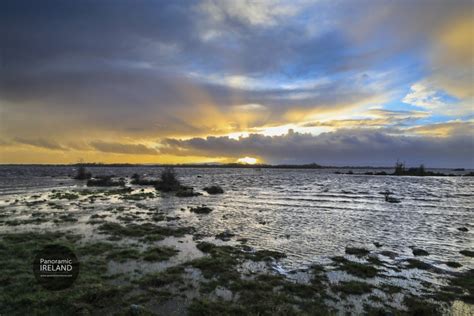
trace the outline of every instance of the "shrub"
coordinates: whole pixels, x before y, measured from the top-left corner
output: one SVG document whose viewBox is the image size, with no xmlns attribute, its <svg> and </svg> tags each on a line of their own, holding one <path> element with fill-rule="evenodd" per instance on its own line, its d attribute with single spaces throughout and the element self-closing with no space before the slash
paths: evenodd
<svg viewBox="0 0 474 316">
<path fill-rule="evenodd" d="M 74 177 L 74 179 L 79 180 L 86 180 L 91 178 L 92 176 L 92 174 L 91 173 L 87 171 L 85 167 L 81 165 L 81 166 L 78 167 L 77 173 Z"/>
<path fill-rule="evenodd" d="M 215 186 L 205 187 L 203 190 L 207 192 L 209 194 L 220 194 L 224 193 L 224 191 L 220 186 L 214 185 Z"/>
<path fill-rule="evenodd" d="M 160 176 L 160 179 L 156 186 L 156 189 L 160 191 L 168 192 L 173 191 L 177 191 L 182 187 L 179 180 L 178 180 L 175 172 L 173 168 L 171 167 L 166 167 L 162 172 Z"/>
</svg>

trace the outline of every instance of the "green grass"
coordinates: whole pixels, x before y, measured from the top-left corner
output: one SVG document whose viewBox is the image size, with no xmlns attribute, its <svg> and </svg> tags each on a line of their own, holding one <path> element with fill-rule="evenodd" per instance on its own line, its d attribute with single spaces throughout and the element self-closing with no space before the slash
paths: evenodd
<svg viewBox="0 0 474 316">
<path fill-rule="evenodd" d="M 102 233 L 111 235 L 117 238 L 129 237 L 134 238 L 140 237 L 146 240 L 160 240 L 157 236 L 162 239 L 167 236 L 171 236 L 180 237 L 193 232 L 195 230 L 190 227 L 176 227 L 176 228 L 165 226 L 158 226 L 150 223 L 138 224 L 134 224 L 120 225 L 122 224 L 108 222 L 103 224 L 98 227 L 99 232 Z M 155 236 L 152 239 L 151 236 Z"/>
<path fill-rule="evenodd" d="M 106 275 L 107 269 L 107 261 L 101 256 L 95 256 L 88 259 L 86 254 L 96 253 L 97 245 L 86 244 L 79 247 L 80 236 L 56 232 L 44 233 L 31 233 L 4 234 L 0 235 L 0 264 L 2 272 L 0 279 L 0 315 L 56 315 L 89 313 L 107 309 L 111 306 L 120 306 L 120 297 L 127 291 L 126 287 L 116 286 L 108 284 Z M 61 291 L 49 291 L 42 288 L 36 281 L 32 272 L 31 263 L 37 251 L 41 249 L 46 245 L 52 243 L 65 245 L 74 251 L 78 256 L 81 262 L 79 275 L 72 287 Z M 104 248 L 104 243 L 99 246 Z"/>
<path fill-rule="evenodd" d="M 61 199 L 74 200 L 79 198 L 79 195 L 75 193 L 63 192 L 56 192 L 54 193 L 49 195 L 49 198 L 52 199 Z"/>
<path fill-rule="evenodd" d="M 372 266 L 368 264 L 361 263 L 355 262 L 348 260 L 343 257 L 333 257 L 332 260 L 338 265 L 341 270 L 358 277 L 365 278 L 371 278 L 377 276 L 378 270 Z"/>
<path fill-rule="evenodd" d="M 179 251 L 173 248 L 169 247 L 155 247 L 147 249 L 142 255 L 143 259 L 143 260 L 150 261 L 163 261 L 167 260 L 177 254 Z"/>
</svg>

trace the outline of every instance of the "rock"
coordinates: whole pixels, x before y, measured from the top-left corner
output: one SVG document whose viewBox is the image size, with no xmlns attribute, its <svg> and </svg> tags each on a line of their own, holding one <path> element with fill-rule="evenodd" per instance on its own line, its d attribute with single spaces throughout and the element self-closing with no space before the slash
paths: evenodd
<svg viewBox="0 0 474 316">
<path fill-rule="evenodd" d="M 414 256 L 426 256 L 430 254 L 426 251 L 422 249 L 417 248 L 413 248 L 412 251 Z"/>
<path fill-rule="evenodd" d="M 375 242 L 373 243 L 376 248 L 378 248 L 382 247 L 382 244 L 378 242 Z"/>
<path fill-rule="evenodd" d="M 469 231 L 468 228 L 464 227 L 461 227 L 457 228 L 459 231 L 464 232 L 468 232 Z"/>
<path fill-rule="evenodd" d="M 224 191 L 220 186 L 214 185 L 215 186 L 205 187 L 203 190 L 207 192 L 209 194 L 223 194 L 224 192 Z"/>
<path fill-rule="evenodd" d="M 189 211 L 199 214 L 208 214 L 213 211 L 212 210 L 211 208 L 204 206 L 193 207 L 189 209 L 191 210 Z"/>
</svg>

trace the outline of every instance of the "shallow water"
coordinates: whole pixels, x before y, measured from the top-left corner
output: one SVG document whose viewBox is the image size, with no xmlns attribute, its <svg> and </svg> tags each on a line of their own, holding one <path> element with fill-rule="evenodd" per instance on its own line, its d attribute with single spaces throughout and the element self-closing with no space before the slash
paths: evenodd
<svg viewBox="0 0 474 316">
<path fill-rule="evenodd" d="M 269 263 L 247 262 L 240 269 L 246 273 L 270 269 L 296 282 L 308 282 L 308 267 L 315 263 L 323 264 L 330 284 L 362 279 L 341 269 L 331 257 L 345 255 L 345 247 L 361 247 L 371 251 L 370 257 L 345 256 L 348 260 L 369 264 L 370 259 L 380 259 L 377 276 L 367 278 L 363 281 L 378 287 L 372 292 L 380 301 L 373 301 L 371 294 L 343 297 L 329 290 L 334 300 L 327 300 L 327 305 L 335 308 L 342 315 L 349 311 L 358 314 L 363 312 L 366 304 L 375 307 L 403 309 L 403 295 L 430 296 L 449 283 L 449 277 L 474 268 L 474 260 L 460 254 L 459 250 L 474 250 L 473 177 L 403 177 L 362 175 L 366 170 L 354 170 L 358 175 L 335 174 L 336 169 L 308 170 L 206 168 L 176 168 L 181 183 L 192 187 L 204 195 L 182 199 L 171 194 L 157 192 L 153 187 L 131 186 L 134 193 L 151 193 L 152 196 L 138 201 L 125 199 L 123 194 L 107 194 L 111 188 L 87 188 L 85 182 L 70 179 L 75 172 L 74 167 L 0 166 L 0 232 L 42 231 L 65 231 L 82 236 L 82 242 L 108 240 L 110 235 L 100 233 L 97 228 L 103 222 L 134 223 L 196 228 L 195 233 L 181 237 L 171 237 L 150 243 L 127 238 L 113 241 L 116 246 L 129 246 L 142 250 L 150 246 L 170 246 L 180 251 L 177 255 L 164 262 L 146 262 L 139 260 L 109 261 L 107 274 L 137 277 L 144 274 L 160 271 L 205 255 L 196 248 L 195 238 L 221 245 L 236 245 L 242 242 L 254 249 L 274 250 L 287 254 L 286 258 Z M 138 167 L 88 167 L 94 175 L 112 175 L 129 179 L 134 172 L 150 178 L 157 178 L 162 168 L 142 166 Z M 428 270 L 407 268 L 407 259 L 413 259 L 412 246 L 428 251 L 430 255 L 417 258 L 436 267 Z M 444 306 L 443 314 L 456 315 L 474 313 L 474 305 L 456 301 L 449 306 Z M 209 195 L 201 189 L 210 185 L 220 185 L 225 190 L 225 194 Z M 53 198 L 54 192 L 78 194 L 85 190 L 90 191 L 70 200 Z M 205 204 L 214 210 L 208 214 L 194 214 L 188 208 Z M 387 203 L 381 193 L 390 190 L 401 203 Z M 235 235 L 228 241 L 216 240 L 215 235 L 228 231 Z M 402 287 L 402 292 L 388 294 L 381 290 L 386 286 Z M 446 265 L 447 260 L 463 264 L 461 268 L 451 268 Z M 395 255 L 391 258 L 381 251 L 389 251 Z M 125 282 L 120 277 L 112 282 Z M 229 294 L 216 292 L 217 297 Z M 464 226 L 468 231 L 459 231 Z"/>
<path fill-rule="evenodd" d="M 281 262 L 286 269 L 298 268 L 316 262 L 326 262 L 328 257 L 344 254 L 345 246 L 358 246 L 374 250 L 374 241 L 383 244 L 383 250 L 391 250 L 403 255 L 412 256 L 410 245 L 427 250 L 431 254 L 425 260 L 448 270 L 442 261 L 456 261 L 464 265 L 464 269 L 474 268 L 472 260 L 459 254 L 460 250 L 474 248 L 473 177 L 405 177 L 350 175 L 337 175 L 332 169 L 314 170 L 180 168 L 176 171 L 184 184 L 192 186 L 200 192 L 207 185 L 218 184 L 224 188 L 226 194 L 210 196 L 205 193 L 201 197 L 181 198 L 166 195 L 140 201 L 144 205 L 169 212 L 168 216 L 179 216 L 182 224 L 196 227 L 198 233 L 210 236 L 228 230 L 236 235 L 234 239 L 245 238 L 250 246 L 284 252 L 289 257 Z M 16 199 L 41 193 L 50 193 L 52 189 L 75 190 L 85 187 L 83 182 L 71 180 L 70 175 L 74 173 L 74 167 L 0 166 L 0 205 L 6 205 Z M 89 168 L 94 175 L 110 175 L 128 177 L 135 173 L 156 177 L 161 172 L 159 167 L 101 167 Z M 203 204 L 210 206 L 214 211 L 207 215 L 198 215 L 181 209 Z M 89 206 L 96 213 L 115 203 L 125 202 L 98 199 Z M 92 234 L 94 227 L 80 222 L 60 225 Z M 389 190 L 402 202 L 398 204 L 387 203 L 380 192 Z M 69 211 L 81 208 L 77 201 L 71 201 L 65 209 Z M 468 232 L 459 232 L 458 227 L 468 227 Z M 48 212 L 47 204 L 42 211 Z M 26 217 L 28 207 L 24 206 Z M 48 227 L 47 222 L 40 227 Z M 14 207 L 21 208 L 21 203 Z"/>
</svg>

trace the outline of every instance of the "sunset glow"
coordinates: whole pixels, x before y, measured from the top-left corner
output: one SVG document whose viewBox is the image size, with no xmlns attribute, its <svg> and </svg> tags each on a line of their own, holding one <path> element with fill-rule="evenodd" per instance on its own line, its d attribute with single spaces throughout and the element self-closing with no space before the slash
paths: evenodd
<svg viewBox="0 0 474 316">
<path fill-rule="evenodd" d="M 0 228 L 0 267 L 5 266 L 0 277 L 0 315 L 210 315 L 249 316 L 258 315 L 474 315 L 472 299 L 474 212 L 474 0 L 40 0 L 2 0 L 0 15 Z"/>
<path fill-rule="evenodd" d="M 33 1 L 23 6 L 11 2 L 0 11 L 1 29 L 8 30 L 8 36 L 2 36 L 2 69 L 0 76 L 0 163 L 74 163 L 78 161 L 115 163 L 199 163 L 236 161 L 247 155 L 272 164 L 287 163 L 301 164 L 315 162 L 331 165 L 392 165 L 397 156 L 412 164 L 474 167 L 472 148 L 474 129 L 474 88 L 472 70 L 474 66 L 473 2 L 461 0 L 453 1 L 357 1 L 192 1 L 136 2 L 124 0 L 111 11 L 108 2 L 68 1 L 67 9 L 53 1 L 48 5 Z"/>
<path fill-rule="evenodd" d="M 242 157 L 244 158 L 239 158 L 237 161 L 237 163 L 245 164 L 249 164 L 252 165 L 257 163 L 259 161 L 255 158 L 249 157 Z"/>
</svg>

